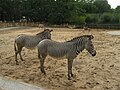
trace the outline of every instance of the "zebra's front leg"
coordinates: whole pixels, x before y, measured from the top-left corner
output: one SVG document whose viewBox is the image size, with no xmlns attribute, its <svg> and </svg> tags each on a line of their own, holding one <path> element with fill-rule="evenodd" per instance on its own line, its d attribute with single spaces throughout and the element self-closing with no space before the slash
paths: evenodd
<svg viewBox="0 0 120 90">
<path fill-rule="evenodd" d="M 68 59 L 68 80 L 71 80 L 71 76 L 73 76 L 72 69 L 72 67 L 73 59 Z"/>
</svg>

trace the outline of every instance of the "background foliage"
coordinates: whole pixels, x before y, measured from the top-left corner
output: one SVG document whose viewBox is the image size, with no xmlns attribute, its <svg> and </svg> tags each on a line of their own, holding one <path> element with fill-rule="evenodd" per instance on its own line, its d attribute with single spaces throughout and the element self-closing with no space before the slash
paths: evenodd
<svg viewBox="0 0 120 90">
<path fill-rule="evenodd" d="M 53 24 L 80 24 L 91 23 L 95 24 L 98 23 L 107 24 L 105 23 L 119 24 L 120 22 L 120 6 L 114 9 L 111 9 L 111 6 L 109 5 L 107 0 L 0 0 L 0 21 L 19 21 L 23 20 L 35 22 L 43 22 Z"/>
</svg>

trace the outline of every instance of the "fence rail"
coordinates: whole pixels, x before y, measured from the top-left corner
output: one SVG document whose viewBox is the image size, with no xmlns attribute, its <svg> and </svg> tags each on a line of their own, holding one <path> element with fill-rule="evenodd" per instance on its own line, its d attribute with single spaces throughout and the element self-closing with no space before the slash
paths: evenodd
<svg viewBox="0 0 120 90">
<path fill-rule="evenodd" d="M 0 22 L 0 27 L 11 27 L 24 26 L 38 26 L 39 23 L 37 21 L 36 23 L 32 22 Z"/>
<path fill-rule="evenodd" d="M 9 22 L 11 23 L 5 22 L 0 22 L 0 27 L 10 27 L 23 26 L 37 26 L 40 24 L 37 22 Z M 120 29 L 120 24 L 87 24 L 86 26 L 90 28 L 97 29 Z M 68 27 L 75 28 L 82 28 L 85 26 L 83 25 L 51 25 L 49 26 L 56 27 L 67 27 L 70 28 Z M 46 26 L 48 26 L 47 24 Z"/>
<path fill-rule="evenodd" d="M 90 28 L 94 28 L 105 29 L 120 29 L 120 24 L 88 24 L 89 29 Z"/>
</svg>

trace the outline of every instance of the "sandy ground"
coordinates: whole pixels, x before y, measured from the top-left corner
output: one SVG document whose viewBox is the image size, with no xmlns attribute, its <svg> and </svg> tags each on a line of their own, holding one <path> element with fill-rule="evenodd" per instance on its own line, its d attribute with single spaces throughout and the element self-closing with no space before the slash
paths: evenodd
<svg viewBox="0 0 120 90">
<path fill-rule="evenodd" d="M 39 60 L 37 56 L 37 49 L 30 50 L 24 48 L 22 54 L 23 57 L 25 61 L 21 62 L 19 58 L 19 65 L 16 65 L 14 59 L 14 49 L 13 47 L 14 39 L 17 35 L 22 34 L 35 34 L 43 30 L 41 30 L 37 28 L 30 28 L 32 29 L 22 30 L 16 30 L 0 31 L 0 76 L 9 77 L 11 80 L 11 78 L 15 80 L 21 81 L 39 86 L 47 89 L 48 90 L 120 90 L 120 36 L 110 35 L 104 32 L 107 32 L 107 30 L 93 30 L 89 32 L 87 31 L 83 32 L 82 30 L 78 29 L 57 28 L 53 28 L 54 31 L 52 33 L 52 39 L 58 41 L 64 41 L 72 39 L 74 37 L 87 34 L 91 34 L 95 36 L 93 40 L 93 42 L 97 52 L 97 56 L 93 57 L 85 50 L 80 54 L 78 56 L 74 61 L 73 66 L 73 70 L 74 76 L 71 80 L 67 80 L 67 60 L 65 59 L 55 59 L 48 56 L 45 62 L 45 69 L 47 74 L 46 76 L 42 74 L 39 70 Z M 10 60 L 12 61 L 8 64 L 6 63 Z"/>
</svg>

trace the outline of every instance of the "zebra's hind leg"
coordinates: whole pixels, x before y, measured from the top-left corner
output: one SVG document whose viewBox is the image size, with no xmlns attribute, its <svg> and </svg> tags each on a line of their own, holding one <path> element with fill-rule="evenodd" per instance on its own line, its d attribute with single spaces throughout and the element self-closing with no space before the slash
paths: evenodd
<svg viewBox="0 0 120 90">
<path fill-rule="evenodd" d="M 19 54 L 21 61 L 24 61 L 21 54 L 21 50 L 19 53 Z"/>
<path fill-rule="evenodd" d="M 24 61 L 22 57 L 21 52 L 23 47 L 22 46 L 18 46 L 18 51 L 21 61 Z"/>
<path fill-rule="evenodd" d="M 19 45 L 17 46 L 18 48 L 15 52 L 15 57 L 16 65 L 18 65 L 18 62 L 17 57 L 19 53 L 19 55 L 21 60 L 23 61 L 23 59 L 21 55 L 22 47 L 20 47 Z"/>
<path fill-rule="evenodd" d="M 68 59 L 68 80 L 71 80 L 71 77 L 73 77 L 72 68 L 73 59 Z"/>
<path fill-rule="evenodd" d="M 46 73 L 44 69 L 44 60 L 46 59 L 41 58 L 40 61 L 41 67 L 40 68 L 41 72 L 45 74 L 46 76 Z"/>
<path fill-rule="evenodd" d="M 18 52 L 18 51 L 15 51 L 15 60 L 17 66 L 18 64 L 17 58 Z"/>
<path fill-rule="evenodd" d="M 38 51 L 38 56 L 40 60 L 40 68 L 41 72 L 45 74 L 46 76 L 46 73 L 44 69 L 44 62 L 47 55 L 45 54 L 41 54 L 41 57 Z"/>
</svg>

